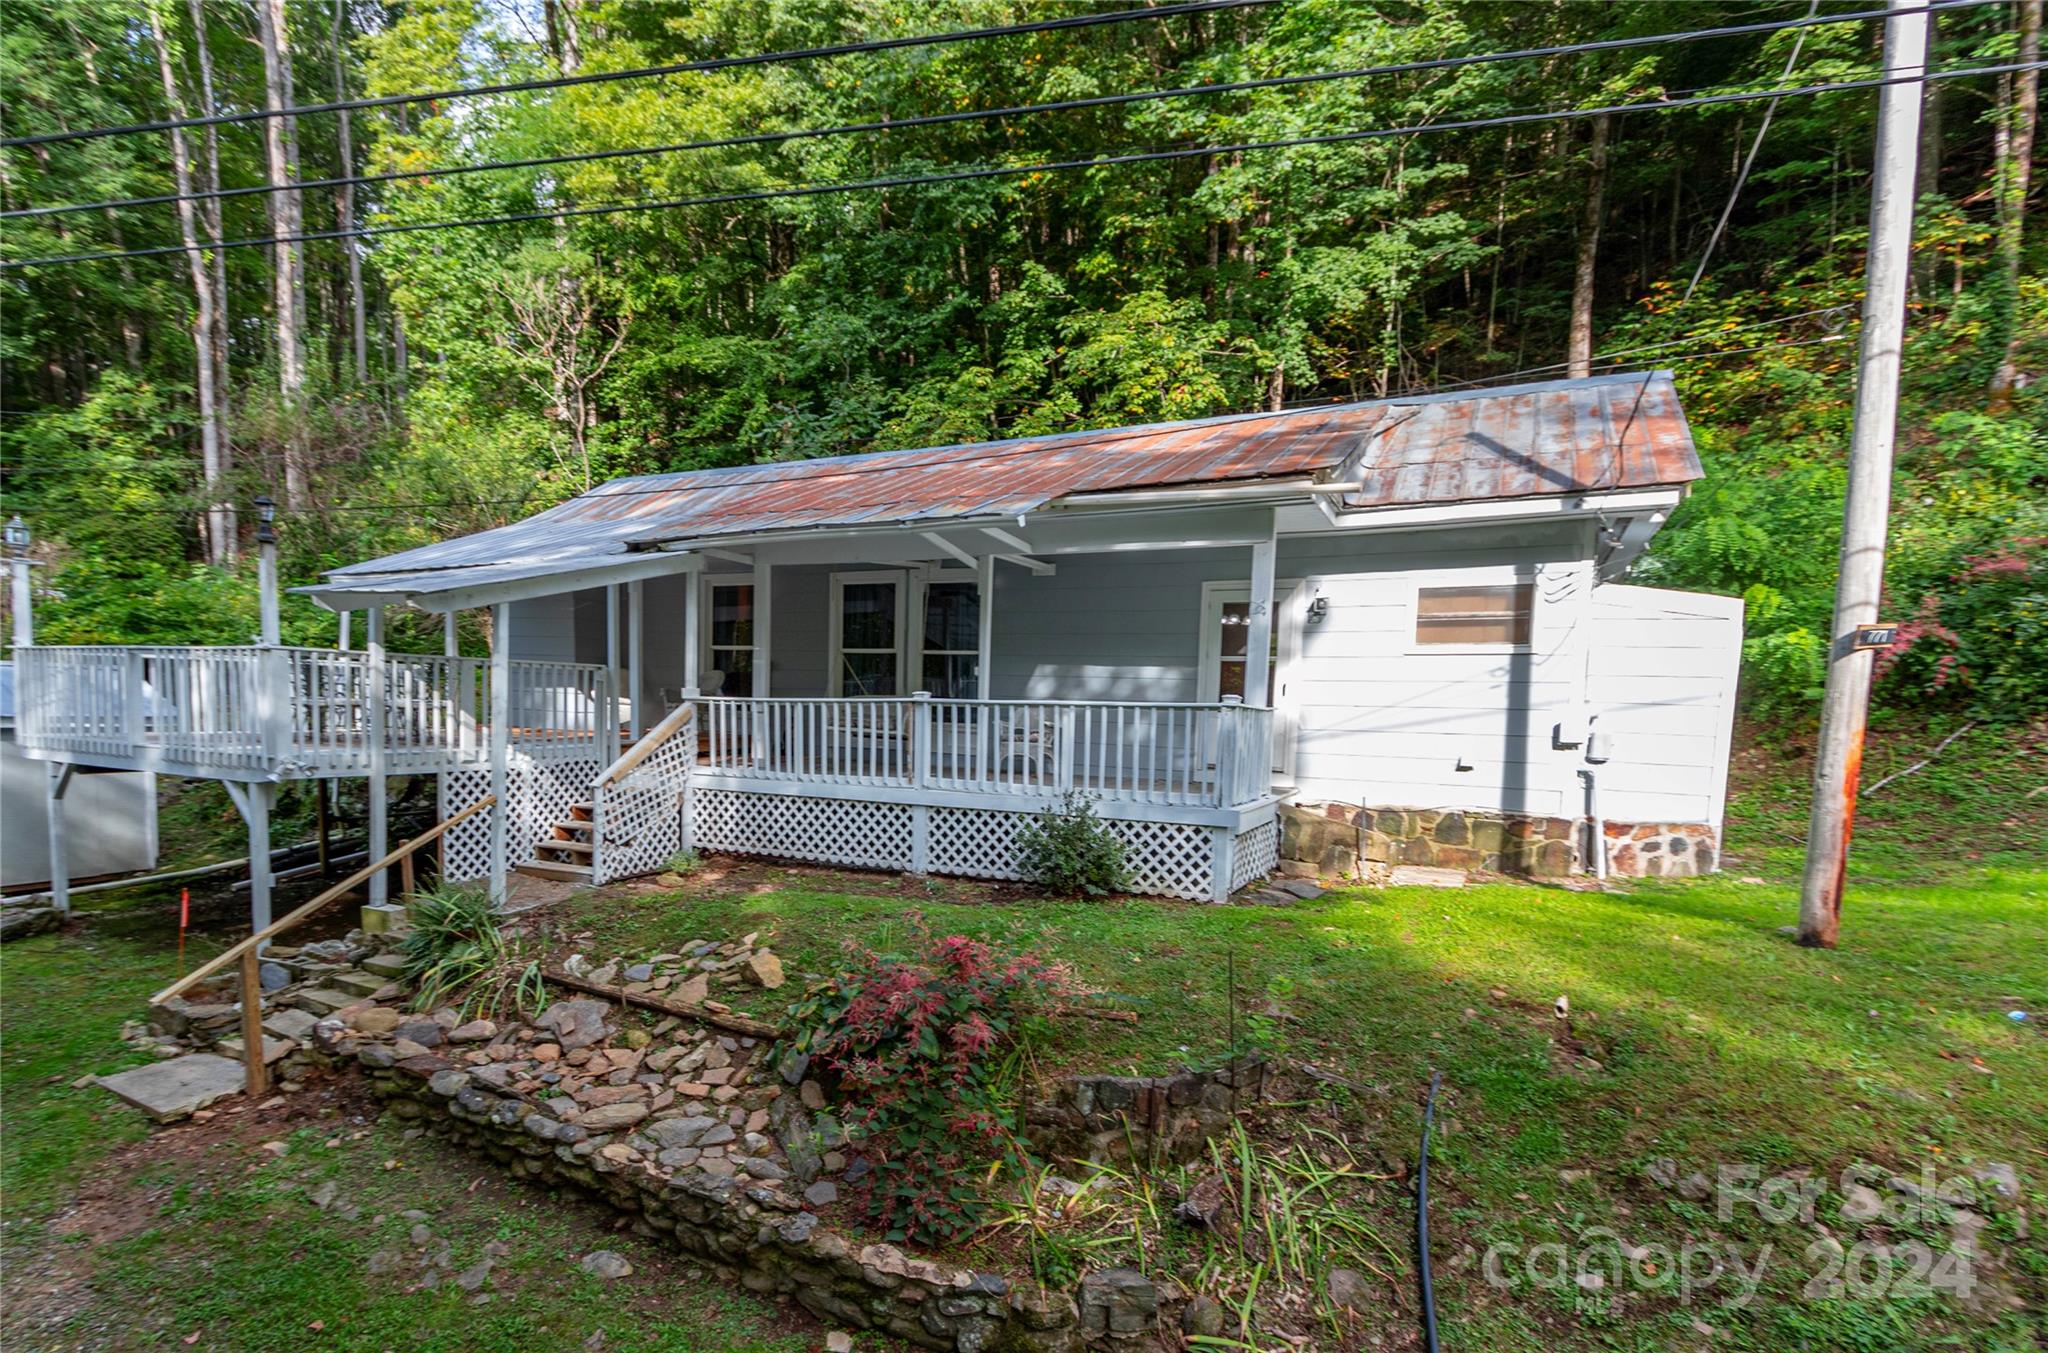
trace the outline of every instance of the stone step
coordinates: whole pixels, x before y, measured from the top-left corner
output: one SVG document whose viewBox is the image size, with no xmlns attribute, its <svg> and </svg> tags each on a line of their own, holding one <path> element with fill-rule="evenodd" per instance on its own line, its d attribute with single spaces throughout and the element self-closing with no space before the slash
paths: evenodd
<svg viewBox="0 0 2048 1353">
<path fill-rule="evenodd" d="M 216 1054 L 201 1053 L 170 1059 L 97 1079 L 99 1085 L 161 1123 L 183 1118 L 226 1096 L 242 1091 L 247 1077 L 242 1063 Z"/>
<path fill-rule="evenodd" d="M 363 998 L 355 994 L 331 988 L 314 987 L 301 989 L 287 998 L 289 1003 L 318 1017 L 324 1017 Z"/>
<path fill-rule="evenodd" d="M 356 997 L 368 997 L 383 987 L 390 979 L 364 971 L 350 970 L 327 975 L 324 979 L 324 986 L 351 993 Z"/>
<path fill-rule="evenodd" d="M 265 1064 L 275 1063 L 296 1049 L 300 1045 L 295 1039 L 275 1037 L 266 1034 L 263 1039 Z M 234 1058 L 238 1063 L 243 1061 L 245 1044 L 241 1038 L 223 1039 L 216 1047 L 222 1055 Z"/>
<path fill-rule="evenodd" d="M 363 960 L 361 966 L 363 970 L 385 980 L 393 980 L 403 977 L 406 965 L 404 957 L 396 951 L 374 954 Z"/>
<path fill-rule="evenodd" d="M 262 1025 L 266 1033 L 282 1039 L 304 1041 L 310 1038 L 312 1029 L 317 1022 L 316 1016 L 304 1010 L 289 1007 L 266 1014 Z"/>
</svg>

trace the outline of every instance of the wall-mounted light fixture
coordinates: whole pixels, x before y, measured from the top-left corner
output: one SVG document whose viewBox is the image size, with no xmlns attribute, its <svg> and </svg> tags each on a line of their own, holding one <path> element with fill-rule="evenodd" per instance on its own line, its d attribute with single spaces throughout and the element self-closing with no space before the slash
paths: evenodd
<svg viewBox="0 0 2048 1353">
<path fill-rule="evenodd" d="M 1307 610 L 1307 618 L 1310 623 L 1320 623 L 1326 618 L 1328 611 L 1328 598 L 1318 594 L 1310 600 Z"/>
</svg>

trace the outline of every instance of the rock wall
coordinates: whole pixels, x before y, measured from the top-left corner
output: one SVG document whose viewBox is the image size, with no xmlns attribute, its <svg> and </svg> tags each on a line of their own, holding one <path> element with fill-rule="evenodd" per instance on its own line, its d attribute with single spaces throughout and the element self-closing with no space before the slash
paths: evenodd
<svg viewBox="0 0 2048 1353">
<path fill-rule="evenodd" d="M 1093 1162 L 1118 1162 L 1136 1157 L 1142 1162 L 1184 1161 L 1198 1156 L 1209 1138 L 1227 1127 L 1241 1107 L 1256 1102 L 1265 1095 L 1269 1081 L 1268 1066 L 1262 1059 L 1246 1057 L 1207 1071 L 1184 1071 L 1172 1076 L 1146 1078 L 1108 1075 L 1074 1077 L 1062 1082 L 1052 1097 L 1026 1106 L 1026 1135 L 1040 1153 Z"/>
<path fill-rule="evenodd" d="M 1585 824 L 1577 819 L 1392 807 L 1378 808 L 1334 804 L 1282 806 L 1282 860 L 1300 863 L 1325 876 L 1371 877 L 1379 866 L 1414 865 L 1542 878 L 1564 877 L 1584 869 Z M 1701 824 L 1638 824 L 1606 822 L 1610 873 L 1633 876 L 1671 876 L 1709 873 L 1716 867 L 1719 845 L 1712 828 Z"/>
<path fill-rule="evenodd" d="M 398 1058 L 386 1044 L 364 1043 L 355 1052 L 373 1091 L 395 1115 L 490 1155 L 516 1175 L 552 1185 L 574 1187 L 633 1217 L 635 1232 L 668 1243 L 729 1274 L 748 1289 L 764 1296 L 788 1295 L 817 1316 L 836 1325 L 879 1330 L 919 1346 L 954 1353 L 1067 1353 L 1099 1338 L 1127 1337 L 1156 1324 L 1158 1292 L 1150 1283 L 1118 1271 L 1085 1278 L 1077 1295 L 908 1256 L 886 1244 L 862 1245 L 824 1227 L 817 1215 L 776 1184 L 681 1170 L 667 1179 L 639 1164 L 610 1159 L 602 1150 L 610 1138 L 552 1118 L 521 1097 L 493 1091 L 455 1062 L 430 1054 Z"/>
</svg>

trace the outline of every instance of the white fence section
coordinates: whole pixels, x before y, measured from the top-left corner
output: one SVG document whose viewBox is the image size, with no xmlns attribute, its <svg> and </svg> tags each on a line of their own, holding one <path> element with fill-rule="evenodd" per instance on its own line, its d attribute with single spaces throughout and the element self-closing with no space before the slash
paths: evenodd
<svg viewBox="0 0 2048 1353">
<path fill-rule="evenodd" d="M 702 700 L 710 773 L 773 787 L 778 784 L 900 790 L 922 789 L 1046 800 L 1078 789 L 1103 802 L 1226 808 L 1255 801 L 1268 794 L 1273 711 L 1229 702 L 1206 704 L 1112 702 L 935 700 L 916 695 L 909 698 L 713 698 Z"/>
<path fill-rule="evenodd" d="M 489 762 L 489 664 L 483 659 L 387 654 L 380 670 L 368 653 L 281 647 L 37 647 L 17 650 L 18 736 L 24 749 L 151 768 L 188 769 L 242 779 L 286 775 L 358 775 L 368 773 L 380 684 L 385 768 L 391 774 L 453 770 Z M 616 697 L 608 668 L 585 664 L 513 661 L 509 741 L 531 759 L 584 759 L 604 766 L 616 755 Z"/>
</svg>

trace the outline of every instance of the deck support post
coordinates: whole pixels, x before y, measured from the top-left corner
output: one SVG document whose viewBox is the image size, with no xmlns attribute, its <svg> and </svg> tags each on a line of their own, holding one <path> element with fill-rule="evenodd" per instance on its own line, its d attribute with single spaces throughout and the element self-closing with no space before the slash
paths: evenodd
<svg viewBox="0 0 2048 1353">
<path fill-rule="evenodd" d="M 344 609 L 337 613 L 338 622 L 336 650 L 345 652 L 351 650 L 351 625 L 352 611 Z"/>
<path fill-rule="evenodd" d="M 1230 884 L 1233 873 L 1236 842 L 1234 830 L 1228 827 L 1210 828 L 1212 861 L 1211 902 L 1226 903 L 1230 897 Z"/>
<path fill-rule="evenodd" d="M 48 767 L 47 792 L 47 822 L 51 904 L 59 918 L 68 918 L 70 914 L 69 867 L 64 817 L 64 798 L 75 768 L 73 764 L 52 762 Z"/>
<path fill-rule="evenodd" d="M 388 807 L 386 791 L 387 711 L 385 632 L 385 610 L 381 605 L 367 609 L 367 684 L 368 773 L 366 790 L 367 848 L 372 859 L 381 859 L 388 851 Z M 388 873 L 380 870 L 368 880 L 368 899 L 371 906 L 385 906 L 388 901 Z"/>
<path fill-rule="evenodd" d="M 639 579 L 627 583 L 627 638 L 629 671 L 627 684 L 630 740 L 635 743 L 653 726 L 646 717 L 645 687 L 644 584 Z"/>
<path fill-rule="evenodd" d="M 274 876 L 270 827 L 270 816 L 277 792 L 277 785 L 269 781 L 243 782 L 229 780 L 222 782 L 246 824 L 249 847 L 250 899 L 252 934 L 268 928 L 272 919 L 272 895 Z"/>
<path fill-rule="evenodd" d="M 509 726 L 511 714 L 510 669 L 510 604 L 494 604 L 490 661 L 490 767 L 492 803 L 490 825 L 489 869 L 490 895 L 494 906 L 502 907 L 508 898 L 508 871 L 510 806 L 509 797 Z M 638 627 L 636 623 L 633 636 L 638 640 Z"/>
<path fill-rule="evenodd" d="M 913 785 L 921 791 L 929 786 L 935 761 L 935 726 L 930 691 L 917 690 L 911 696 L 911 776 Z M 928 803 L 919 800 L 910 807 L 912 820 L 910 874 L 924 877 L 929 871 L 930 831 L 931 808 Z"/>
<path fill-rule="evenodd" d="M 451 661 L 449 695 L 457 703 L 457 726 L 450 731 L 457 746 L 463 745 L 464 735 L 459 725 L 462 714 L 472 708 L 462 692 L 463 677 L 459 675 L 460 665 Z M 460 658 L 459 613 L 453 608 L 443 613 L 443 656 L 451 660 Z M 436 821 L 446 820 L 452 810 L 449 798 L 449 778 L 446 773 L 436 774 Z M 447 882 L 446 861 L 446 833 L 436 841 L 437 879 Z"/>
</svg>

